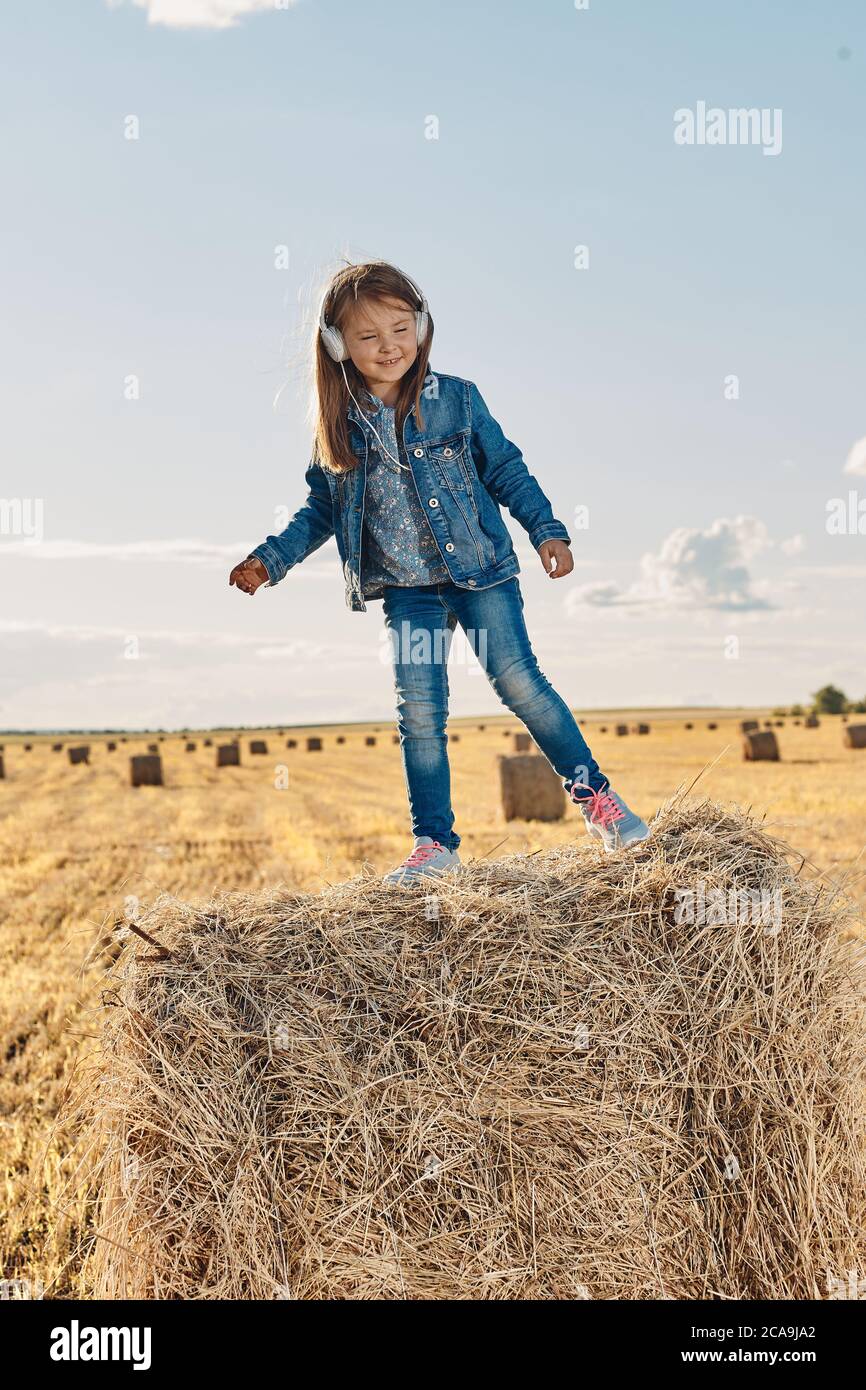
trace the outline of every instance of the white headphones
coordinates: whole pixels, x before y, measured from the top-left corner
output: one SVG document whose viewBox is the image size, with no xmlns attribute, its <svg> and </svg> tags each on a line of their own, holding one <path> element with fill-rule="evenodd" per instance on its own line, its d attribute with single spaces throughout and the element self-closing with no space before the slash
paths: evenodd
<svg viewBox="0 0 866 1390">
<path fill-rule="evenodd" d="M 349 354 L 341 331 L 335 326 L 327 324 L 325 318 L 325 303 L 329 290 L 326 290 L 321 303 L 319 318 L 319 331 L 324 348 L 333 361 L 341 363 L 348 359 Z M 416 341 L 419 347 L 423 344 L 427 335 L 429 319 L 428 305 L 426 299 L 416 283 L 405 272 L 399 271 L 404 279 L 413 289 L 421 307 L 415 311 L 416 333 Z"/>
</svg>

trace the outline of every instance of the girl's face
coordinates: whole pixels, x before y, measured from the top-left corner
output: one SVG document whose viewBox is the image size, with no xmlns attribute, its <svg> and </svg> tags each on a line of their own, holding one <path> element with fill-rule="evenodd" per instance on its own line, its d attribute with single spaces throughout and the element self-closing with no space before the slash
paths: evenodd
<svg viewBox="0 0 866 1390">
<path fill-rule="evenodd" d="M 411 367 L 417 356 L 415 311 L 402 301 L 392 299 L 387 301 L 362 301 L 349 307 L 342 332 L 351 359 L 372 393 L 384 399 L 383 390 L 394 387 Z"/>
</svg>

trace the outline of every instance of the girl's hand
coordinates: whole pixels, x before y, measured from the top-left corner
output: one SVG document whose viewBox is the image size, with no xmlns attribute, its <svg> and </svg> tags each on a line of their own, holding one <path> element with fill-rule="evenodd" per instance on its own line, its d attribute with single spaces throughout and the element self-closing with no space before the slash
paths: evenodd
<svg viewBox="0 0 866 1390">
<path fill-rule="evenodd" d="M 574 563 L 568 542 L 556 539 L 543 542 L 538 548 L 538 553 L 545 569 L 549 576 L 554 579 L 564 577 L 573 570 Z"/>
<path fill-rule="evenodd" d="M 231 571 L 229 582 L 230 586 L 235 585 L 244 592 L 253 595 L 261 585 L 269 580 L 268 572 L 261 560 L 256 557 L 249 557 Z"/>
</svg>

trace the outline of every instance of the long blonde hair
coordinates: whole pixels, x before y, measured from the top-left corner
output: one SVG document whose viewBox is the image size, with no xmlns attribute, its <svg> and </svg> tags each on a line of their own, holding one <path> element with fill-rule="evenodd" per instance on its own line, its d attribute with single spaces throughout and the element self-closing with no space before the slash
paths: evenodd
<svg viewBox="0 0 866 1390">
<path fill-rule="evenodd" d="M 349 357 L 341 364 L 330 358 L 322 342 L 316 319 L 314 352 L 316 409 L 315 414 L 314 457 L 324 467 L 335 473 L 344 473 L 356 468 L 358 460 L 351 448 L 347 415 L 350 399 L 341 367 L 345 368 L 346 378 L 354 394 L 361 402 L 366 388 L 363 378 Z M 323 300 L 324 316 L 327 323 L 342 330 L 350 307 L 366 301 L 382 302 L 395 299 L 404 303 L 414 312 L 420 308 L 415 290 L 398 268 L 385 261 L 347 264 L 333 275 Z M 424 342 L 419 344 L 415 361 L 402 379 L 395 411 L 397 438 L 401 439 L 404 422 L 414 403 L 419 425 L 422 429 L 421 393 L 426 379 L 433 334 L 433 323 L 431 317 Z"/>
</svg>

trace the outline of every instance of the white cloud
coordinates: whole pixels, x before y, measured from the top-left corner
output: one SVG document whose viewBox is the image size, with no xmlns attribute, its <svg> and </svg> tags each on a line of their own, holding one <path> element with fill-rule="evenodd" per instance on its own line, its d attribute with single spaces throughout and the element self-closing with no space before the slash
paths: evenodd
<svg viewBox="0 0 866 1390">
<path fill-rule="evenodd" d="M 201 28 L 226 29 L 237 27 L 238 20 L 252 14 L 289 8 L 295 0 L 130 0 L 136 7 L 147 11 L 148 24 L 181 29 Z M 109 8 L 119 8 L 125 0 L 108 0 Z"/>
<path fill-rule="evenodd" d="M 35 560 L 61 561 L 82 560 L 105 560 L 171 563 L 220 567 L 237 563 L 249 553 L 249 546 L 243 542 L 217 543 L 195 539 L 171 539 L 130 542 L 96 542 L 68 539 L 46 540 L 23 539 L 7 540 L 0 536 L 0 556 L 23 557 Z M 315 570 L 316 555 L 305 562 L 305 574 Z M 330 556 L 335 547 L 331 541 L 320 550 L 323 557 Z"/>
<path fill-rule="evenodd" d="M 844 470 L 846 474 L 866 475 L 866 435 L 855 442 L 848 455 Z"/>
<path fill-rule="evenodd" d="M 625 588 L 611 581 L 587 585 L 568 597 L 566 608 L 573 616 L 581 605 L 604 607 L 651 607 L 655 611 L 666 609 L 708 609 L 747 612 L 772 606 L 751 577 L 747 562 L 771 544 L 764 523 L 753 517 L 740 516 L 734 519 L 716 519 L 705 531 L 679 527 L 666 538 L 657 554 L 647 553 L 641 558 L 639 578 Z"/>
</svg>

